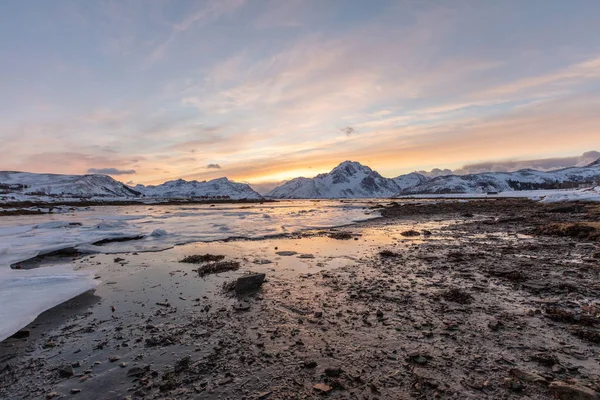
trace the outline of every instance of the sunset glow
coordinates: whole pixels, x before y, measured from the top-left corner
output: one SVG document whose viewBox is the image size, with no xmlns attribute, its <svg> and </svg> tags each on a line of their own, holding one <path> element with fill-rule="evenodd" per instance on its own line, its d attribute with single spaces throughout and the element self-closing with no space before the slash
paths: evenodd
<svg viewBox="0 0 600 400">
<path fill-rule="evenodd" d="M 462 1 L 432 2 L 376 1 L 266 1 L 223 0 L 199 1 L 75 1 L 4 2 L 2 16 L 0 128 L 3 145 L 0 169 L 78 174 L 97 171 L 131 183 L 158 183 L 177 178 L 204 180 L 222 176 L 256 185 L 326 172 L 345 159 L 357 160 L 390 177 L 416 170 L 451 168 L 492 160 L 530 159 L 576 155 L 597 147 L 600 129 L 600 46 L 599 1 L 579 1 L 576 8 L 564 1 L 524 2 Z"/>
</svg>

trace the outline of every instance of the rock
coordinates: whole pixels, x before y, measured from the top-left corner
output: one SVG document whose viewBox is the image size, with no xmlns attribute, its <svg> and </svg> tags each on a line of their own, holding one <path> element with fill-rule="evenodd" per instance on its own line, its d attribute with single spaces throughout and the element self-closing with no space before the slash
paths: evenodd
<svg viewBox="0 0 600 400">
<path fill-rule="evenodd" d="M 114 258 L 114 262 L 117 263 L 119 263 L 125 261 L 125 259 L 118 257 L 116 258 Z"/>
<path fill-rule="evenodd" d="M 122 368 L 124 368 L 129 364 L 126 362 L 122 362 L 118 365 Z"/>
<path fill-rule="evenodd" d="M 514 368 L 510 370 L 511 375 L 512 375 L 521 380 L 526 382 L 530 382 L 548 384 L 547 380 L 543 377 L 537 374 L 515 368 Z"/>
<path fill-rule="evenodd" d="M 143 375 L 146 371 L 147 370 L 139 367 L 133 367 L 127 372 L 126 376 L 131 377 L 139 377 Z"/>
<path fill-rule="evenodd" d="M 522 391 L 524 387 L 523 386 L 520 382 L 512 378 L 505 378 L 503 382 L 503 385 L 509 389 L 513 391 L 518 392 Z"/>
<path fill-rule="evenodd" d="M 319 311 L 318 311 L 314 313 L 314 317 L 317 318 L 322 318 L 323 314 L 323 312 Z"/>
<path fill-rule="evenodd" d="M 73 388 L 72 390 L 71 388 L 71 393 L 73 394 L 77 394 L 81 392 L 81 389 Z"/>
<path fill-rule="evenodd" d="M 585 212 L 585 207 L 577 205 L 571 205 L 569 206 L 561 206 L 552 208 L 547 211 L 550 213 L 578 213 Z"/>
<path fill-rule="evenodd" d="M 114 355 L 116 356 L 113 356 L 109 357 L 109 361 L 111 362 L 115 362 L 119 360 L 120 360 L 120 356 Z"/>
<path fill-rule="evenodd" d="M 263 392 L 258 394 L 257 399 L 258 400 L 263 400 L 268 398 L 272 393 L 271 391 L 267 392 Z"/>
<path fill-rule="evenodd" d="M 58 396 L 58 393 L 56 392 L 51 392 L 46 395 L 46 399 L 52 399 Z"/>
<path fill-rule="evenodd" d="M 412 370 L 412 375 L 418 382 L 422 384 L 426 384 L 433 388 L 437 388 L 440 384 L 440 377 L 432 371 L 424 368 L 417 367 Z"/>
<path fill-rule="evenodd" d="M 413 237 L 420 236 L 420 232 L 419 232 L 415 230 L 409 230 L 401 232 L 401 235 L 405 237 Z"/>
<path fill-rule="evenodd" d="M 552 366 L 558 364 L 558 359 L 554 356 L 552 354 L 540 353 L 536 353 L 538 354 L 534 354 L 531 358 L 532 360 L 537 362 L 542 365 L 548 366 Z"/>
<path fill-rule="evenodd" d="M 332 391 L 333 389 L 332 387 L 326 384 L 323 383 L 319 383 L 315 385 L 314 384 L 313 389 L 321 393 L 326 394 Z"/>
<path fill-rule="evenodd" d="M 500 329 L 503 325 L 501 321 L 495 320 L 493 320 L 488 323 L 488 326 L 491 330 L 496 331 Z"/>
<path fill-rule="evenodd" d="M 304 368 L 311 369 L 316 368 L 317 364 L 317 362 L 313 360 L 309 360 L 304 362 L 303 365 Z"/>
<path fill-rule="evenodd" d="M 589 388 L 583 386 L 577 385 L 570 385 L 565 382 L 559 381 L 552 381 L 549 386 L 549 391 L 560 399 L 565 400 L 596 400 L 600 399 L 600 396 L 593 390 Z"/>
<path fill-rule="evenodd" d="M 74 376 L 74 371 L 73 367 L 69 364 L 70 365 L 65 365 L 59 368 L 58 372 L 60 377 L 63 378 L 69 378 L 73 376 Z"/>
<path fill-rule="evenodd" d="M 237 279 L 235 286 L 235 290 L 237 294 L 249 292 L 256 291 L 260 288 L 264 281 L 266 276 L 263 272 L 258 274 L 248 274 L 241 277 Z"/>
<path fill-rule="evenodd" d="M 246 302 L 239 302 L 235 304 L 234 305 L 233 307 L 235 311 L 248 311 L 250 308 L 250 303 Z"/>
<path fill-rule="evenodd" d="M 303 259 L 311 259 L 315 258 L 313 254 L 302 254 L 298 256 L 298 258 Z"/>
<path fill-rule="evenodd" d="M 279 251 L 275 253 L 280 256 L 292 256 L 298 254 L 297 252 L 293 251 Z"/>
<path fill-rule="evenodd" d="M 16 339 L 21 339 L 28 338 L 30 335 L 30 331 L 25 329 L 21 330 L 20 330 L 11 336 L 11 338 Z"/>
<path fill-rule="evenodd" d="M 336 378 L 334 377 L 339 377 L 342 373 L 343 372 L 341 368 L 337 367 L 329 367 L 331 368 L 326 368 L 324 372 L 326 376 Z"/>
</svg>

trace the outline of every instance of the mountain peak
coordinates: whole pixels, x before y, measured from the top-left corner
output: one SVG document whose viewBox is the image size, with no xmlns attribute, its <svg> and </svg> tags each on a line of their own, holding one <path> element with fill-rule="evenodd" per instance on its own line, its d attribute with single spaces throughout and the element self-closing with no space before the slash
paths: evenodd
<svg viewBox="0 0 600 400">
<path fill-rule="evenodd" d="M 348 175 L 353 175 L 359 172 L 363 172 L 368 173 L 372 171 L 368 166 L 365 166 L 355 161 L 346 160 L 334 168 L 331 172 L 332 174 L 337 173 L 344 173 Z"/>
</svg>

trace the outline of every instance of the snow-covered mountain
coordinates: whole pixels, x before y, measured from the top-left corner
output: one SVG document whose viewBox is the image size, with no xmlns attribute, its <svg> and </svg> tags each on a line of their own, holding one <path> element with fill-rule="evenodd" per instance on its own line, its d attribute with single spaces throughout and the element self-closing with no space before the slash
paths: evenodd
<svg viewBox="0 0 600 400">
<path fill-rule="evenodd" d="M 108 176 L 95 174 L 87 175 L 38 174 L 38 173 L 17 172 L 11 171 L 0 171 L 0 193 L 17 197 L 40 196 L 52 196 L 75 197 L 87 198 L 92 197 L 124 197 L 128 198 L 140 196 L 140 193 Z"/>
<path fill-rule="evenodd" d="M 381 197 L 389 197 L 398 192 L 401 188 L 394 180 L 382 177 L 379 173 L 357 162 L 345 161 L 328 173 L 320 174 L 313 178 L 296 178 L 286 182 L 267 193 L 265 197 L 280 198 L 358 198 Z"/>
<path fill-rule="evenodd" d="M 416 172 L 413 172 L 408 174 L 402 175 L 392 179 L 399 187 L 401 191 L 402 190 L 422 184 L 432 179 L 432 178 Z"/>
<path fill-rule="evenodd" d="M 146 197 L 161 198 L 165 198 L 216 197 L 223 197 L 236 200 L 244 199 L 255 200 L 259 200 L 263 198 L 260 194 L 255 191 L 247 184 L 234 182 L 224 177 L 208 181 L 188 181 L 181 179 L 166 182 L 159 185 L 151 185 L 147 186 L 141 185 L 135 185 L 134 190 L 141 193 Z"/>
<path fill-rule="evenodd" d="M 412 187 L 405 188 L 400 191 L 399 195 L 416 194 L 474 193 L 498 192 L 507 191 L 566 188 L 575 187 L 579 184 L 591 185 L 600 181 L 600 159 L 584 167 L 572 167 L 551 171 L 540 171 L 529 169 L 525 169 L 513 172 L 501 172 L 442 176 L 434 178 Z"/>
</svg>

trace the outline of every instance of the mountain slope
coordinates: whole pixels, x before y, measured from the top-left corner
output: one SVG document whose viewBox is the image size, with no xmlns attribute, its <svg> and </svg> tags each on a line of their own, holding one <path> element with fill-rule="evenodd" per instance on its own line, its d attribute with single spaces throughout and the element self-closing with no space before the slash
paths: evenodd
<svg viewBox="0 0 600 400">
<path fill-rule="evenodd" d="M 138 197 L 140 193 L 106 175 L 100 175 L 96 174 L 88 175 L 78 175 L 44 174 L 21 172 L 7 171 L 0 171 L 0 191 L 6 194 L 11 194 L 23 196 L 32 196 L 36 195 L 51 196 L 84 197 Z"/>
<path fill-rule="evenodd" d="M 452 175 L 437 177 L 412 187 L 404 188 L 399 194 L 403 195 L 412 194 L 474 193 L 545 189 L 554 189 L 574 187 L 580 184 L 587 184 L 600 181 L 600 159 L 584 167 L 572 167 L 551 171 L 538 171 L 530 169 L 526 169 L 513 172 L 503 172 L 460 175 Z"/>
<path fill-rule="evenodd" d="M 399 187 L 402 190 L 419 185 L 432 179 L 422 174 L 415 172 L 413 172 L 408 174 L 402 175 L 392 179 Z"/>
<path fill-rule="evenodd" d="M 379 173 L 357 162 L 344 161 L 330 172 L 318 175 L 313 178 L 296 178 L 287 182 L 267 193 L 265 197 L 280 198 L 357 198 L 380 197 L 388 197 L 398 192 L 401 188 L 394 180 L 382 177 Z"/>
<path fill-rule="evenodd" d="M 147 197 L 164 198 L 212 197 L 217 197 L 224 196 L 234 200 L 244 199 L 261 200 L 263 197 L 246 184 L 231 181 L 224 177 L 208 181 L 188 181 L 181 179 L 166 182 L 159 185 L 151 185 L 147 186 L 141 185 L 137 185 L 134 189 Z"/>
</svg>

